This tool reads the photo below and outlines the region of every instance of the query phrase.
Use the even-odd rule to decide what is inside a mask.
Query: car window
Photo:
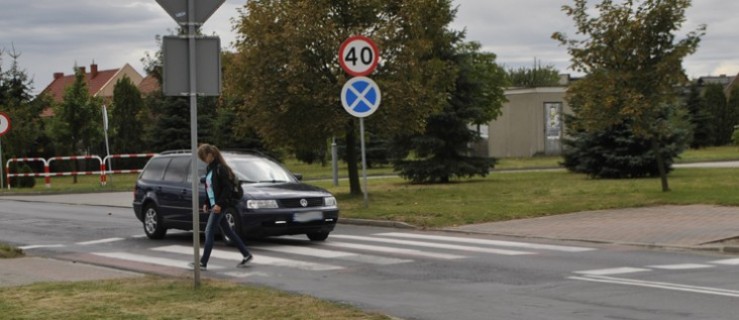
[[[260,158],[249,158],[243,159],[235,158],[231,158],[226,160],[239,177],[239,179],[245,182],[294,182],[294,178],[292,174],[286,170],[279,164],[269,160]]]
[[[168,166],[163,180],[170,182],[184,182],[188,177],[190,166],[190,158],[186,157],[174,157]]]
[[[166,157],[161,157],[157,158],[152,158],[146,166],[143,171],[141,175],[141,179],[146,180],[159,180],[163,177],[164,171],[171,159]]]

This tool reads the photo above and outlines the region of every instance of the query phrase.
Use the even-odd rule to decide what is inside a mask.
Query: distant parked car
[[[326,190],[303,183],[299,177],[290,172],[277,162],[268,157],[258,154],[222,151],[224,158],[242,184],[244,196],[236,205],[225,210],[224,216],[239,235],[248,238],[286,235],[305,234],[311,241],[324,241],[337,223],[339,212],[335,197]],[[142,222],[146,235],[151,239],[160,239],[164,237],[168,229],[192,230],[192,192],[191,157],[190,150],[164,152],[150,159],[138,177],[135,187],[133,205],[136,217]],[[199,208],[205,201],[205,189],[203,183],[199,183]],[[206,164],[198,160],[198,181],[205,175]],[[207,221],[207,213],[200,212],[200,231],[204,231]]]

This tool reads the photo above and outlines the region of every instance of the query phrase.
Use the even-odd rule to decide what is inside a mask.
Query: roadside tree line
[[[225,149],[243,148],[262,150],[278,158],[291,155],[303,161],[326,163],[331,140],[341,142],[352,194],[361,194],[358,176],[358,121],[342,109],[339,94],[348,77],[340,68],[337,55],[339,43],[351,35],[361,34],[372,38],[380,48],[382,59],[372,77],[382,89],[382,107],[365,121],[374,161],[393,165],[398,174],[414,183],[446,182],[458,178],[487,175],[496,159],[472,155],[470,144],[480,138],[469,126],[491,122],[500,115],[506,86],[553,85],[559,77],[551,67],[505,71],[478,43],[466,40],[465,32],[449,28],[457,13],[450,0],[370,1],[356,2],[316,1],[248,1],[233,24],[237,37],[233,51],[222,53],[224,89],[220,97],[200,97],[198,104],[199,141],[213,143]],[[562,10],[573,19],[582,40],[557,32],[552,37],[566,47],[572,59],[572,68],[586,75],[569,88],[567,98],[575,114],[568,121],[570,141],[564,164],[571,170],[597,177],[618,178],[661,176],[663,190],[668,190],[667,177],[673,158],[693,140],[695,147],[726,142],[725,125],[717,125],[720,115],[707,116],[709,93],[686,101],[705,101],[698,113],[684,111],[674,88],[687,81],[682,68],[683,58],[697,50],[704,25],[676,42],[674,33],[681,29],[690,0],[602,1],[594,6],[600,14],[592,17],[586,0],[574,0]],[[0,106],[10,109],[21,127],[13,132],[7,156],[21,156],[96,152],[103,147],[101,112],[102,103],[110,104],[110,140],[113,153],[137,153],[189,148],[189,104],[186,97],[164,97],[160,90],[143,96],[128,78],[116,83],[113,101],[89,97],[82,74],[76,69],[76,82],[66,90],[63,102],[55,104],[46,96],[30,97],[31,83],[17,64],[18,54],[12,52],[11,70],[3,73]],[[161,51],[142,58],[147,73],[161,81]],[[54,105],[54,117],[42,119],[38,116],[47,105]],[[710,142],[701,142],[703,132],[709,132]]]

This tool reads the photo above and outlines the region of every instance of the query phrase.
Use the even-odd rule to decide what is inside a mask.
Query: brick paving
[[[513,236],[546,238],[553,239],[595,241],[599,242],[678,247],[696,247],[734,238],[739,237],[739,207],[731,207],[704,205],[688,205],[686,206],[666,206],[590,211],[537,218],[478,224],[449,228],[450,230]]]

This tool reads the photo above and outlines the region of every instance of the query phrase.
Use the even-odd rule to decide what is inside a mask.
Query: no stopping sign
[[[377,67],[379,60],[379,51],[375,43],[368,37],[358,35],[347,38],[342,44],[339,51],[339,61],[342,68],[348,73],[353,76],[364,76],[373,72]]]

